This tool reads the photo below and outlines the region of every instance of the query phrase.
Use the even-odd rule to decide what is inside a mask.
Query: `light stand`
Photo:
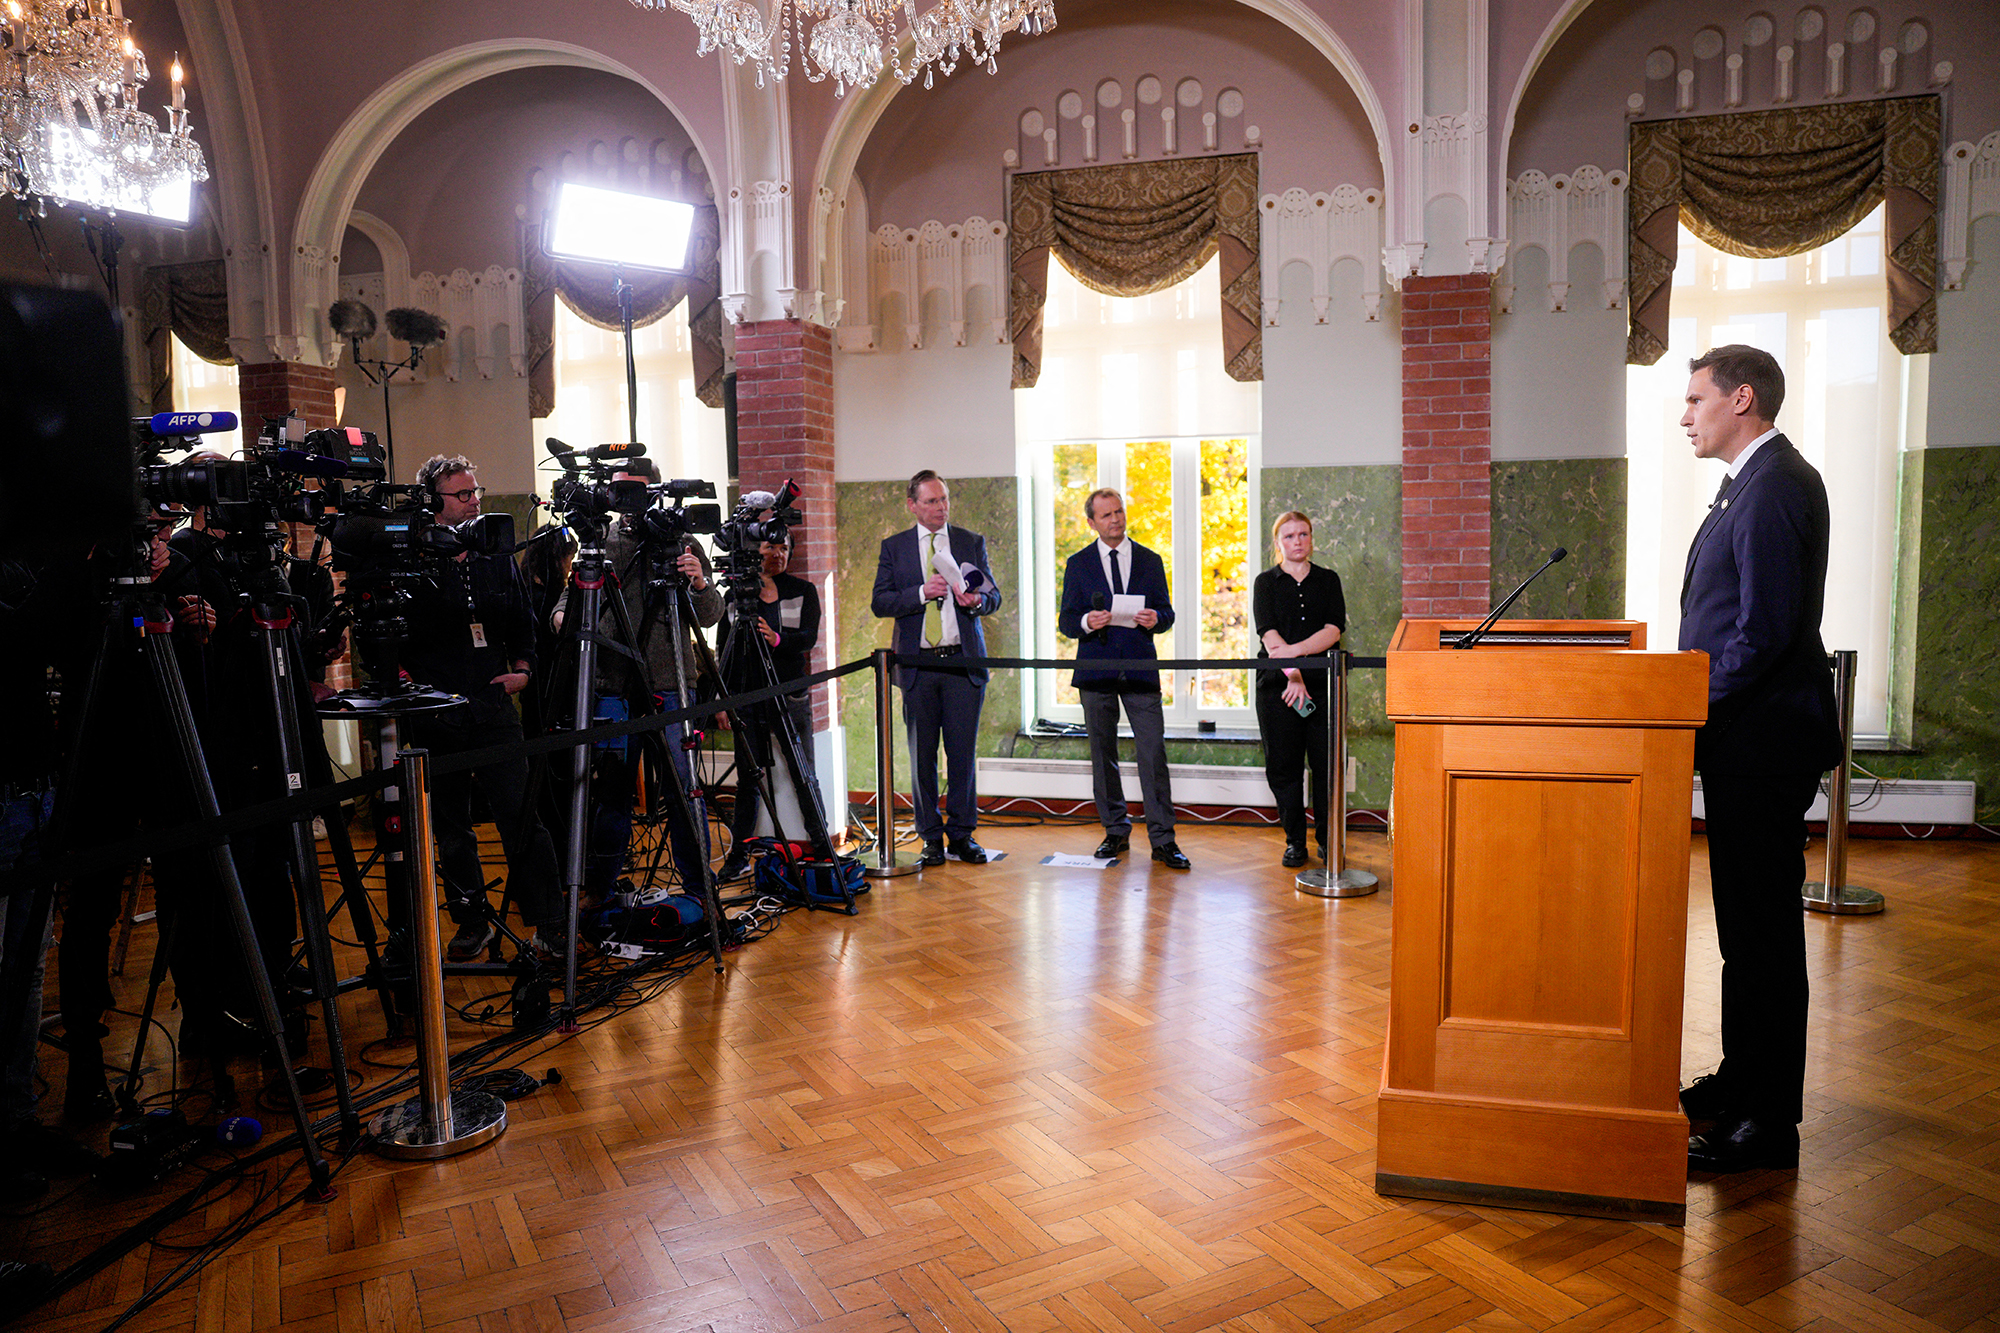
[[[389,386],[397,373],[406,370],[414,372],[429,344],[421,345],[412,344],[408,356],[400,361],[391,362],[383,359],[365,359],[361,354],[362,337],[355,336],[350,338],[352,362],[372,384],[380,385],[382,391],[384,418],[381,435],[386,473],[392,480],[395,475],[393,460],[393,430]]]

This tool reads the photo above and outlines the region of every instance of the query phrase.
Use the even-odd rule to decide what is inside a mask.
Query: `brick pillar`
[[[1402,285],[1403,392],[1403,611],[1411,617],[1482,617],[1490,606],[1490,300],[1491,275],[1477,274],[1407,278]]]
[[[836,565],[833,417],[832,334],[828,328],[803,321],[777,320],[738,324],[735,341],[737,387],[739,480],[741,491],[778,490],[787,479],[795,480],[803,491],[797,503],[806,520],[794,533],[792,570],[821,588],[824,614],[836,595],[830,576]],[[815,691],[815,729],[823,729],[830,722],[829,693],[823,686]],[[826,669],[831,648],[824,636],[811,661],[814,670]]]
[[[335,413],[334,400],[336,376],[333,368],[286,362],[243,364],[238,370],[241,419],[246,439],[259,435],[266,417],[281,417],[296,408],[310,429],[334,425]]]

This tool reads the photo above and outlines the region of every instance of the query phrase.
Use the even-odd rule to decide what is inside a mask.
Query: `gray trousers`
[[[1174,841],[1175,825],[1168,768],[1164,748],[1164,726],[1161,697],[1157,692],[1137,693],[1082,689],[1080,693],[1090,747],[1094,794],[1100,822],[1109,834],[1129,838],[1131,825],[1119,767],[1117,730],[1121,700],[1134,735],[1137,769],[1151,845],[1157,848]]]

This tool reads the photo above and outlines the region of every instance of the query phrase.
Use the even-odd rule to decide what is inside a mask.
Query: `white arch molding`
[[[673,115],[701,157],[711,180],[719,179],[714,158],[675,103],[661,88],[620,61],[579,45],[511,37],[470,44],[443,52],[400,72],[359,105],[327,143],[302,195],[294,226],[289,309],[300,335],[300,355],[316,364],[331,364],[333,353],[322,315],[337,295],[337,267],[333,263],[360,190],[383,152],[418,115],[450,94],[480,80],[517,69],[545,67],[574,67],[609,73],[643,87]]]
[[[1238,4],[1271,17],[1306,40],[1345,79],[1361,105],[1376,138],[1385,191],[1384,211],[1387,216],[1395,183],[1392,140],[1380,98],[1348,46],[1321,17],[1300,0],[1232,0]],[[809,200],[819,201],[843,200],[863,146],[901,85],[892,78],[885,78],[848,97],[839,107],[824,139]],[[841,241],[829,217],[817,218],[812,233],[811,281],[816,285]],[[906,39],[902,45],[904,56],[912,54],[912,43]],[[1587,0],[1571,0],[1580,8]]]
[[[1518,110],[1534,77],[1565,31],[1590,4],[1593,0],[1565,0],[1538,39],[1522,69],[1507,105],[1501,140],[1500,174],[1503,182],[1512,178],[1511,150]],[[1506,221],[1504,208],[1496,211],[1503,225]]]

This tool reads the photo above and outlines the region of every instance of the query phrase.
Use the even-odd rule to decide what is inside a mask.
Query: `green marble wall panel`
[[[873,580],[882,540],[912,524],[903,480],[837,483],[838,621],[833,663],[845,663],[890,644],[892,622],[874,617],[871,607]],[[952,524],[982,534],[1003,601],[1000,610],[984,622],[988,653],[998,656],[1017,655],[1020,644],[1018,529],[1018,491],[1015,477],[951,478]],[[872,672],[859,672],[840,680],[839,717],[846,730],[849,784],[853,790],[873,790],[875,783],[875,707]],[[991,676],[982,713],[978,753],[988,756],[1009,753],[1020,720],[1020,672],[998,671]],[[897,697],[897,716],[892,720],[897,786],[907,792],[910,768]]]
[[[1905,530],[1905,540],[1916,546],[1917,584],[1899,604],[1899,613],[1914,607],[1914,666],[1908,740],[1915,754],[1860,756],[1860,761],[1882,776],[1972,780],[1978,784],[1978,818],[1989,825],[2000,822],[2000,642],[1995,630],[1995,608],[2000,606],[2000,447],[1933,449],[1905,461],[1905,485],[1922,496],[1916,534]]]
[[[1568,557],[1539,578],[1508,612],[1510,618],[1565,619],[1622,618],[1624,614],[1627,523],[1627,462],[1622,458],[1501,460],[1492,463],[1491,588],[1495,604],[1535,571],[1558,545],[1568,548]]]
[[[1268,533],[1278,514],[1294,509],[1309,515],[1314,521],[1315,561],[1331,568],[1340,575],[1349,618],[1343,645],[1359,655],[1381,655],[1401,615],[1401,466],[1389,465],[1267,468],[1261,471],[1261,530],[1266,536],[1266,565],[1276,562],[1268,548]],[[1392,775],[1393,731],[1384,711],[1382,670],[1358,670],[1350,680],[1349,752],[1357,764],[1357,790],[1349,799],[1354,807],[1387,808]],[[1262,764],[1261,748],[1250,762]],[[1211,757],[1203,762],[1229,762]]]

